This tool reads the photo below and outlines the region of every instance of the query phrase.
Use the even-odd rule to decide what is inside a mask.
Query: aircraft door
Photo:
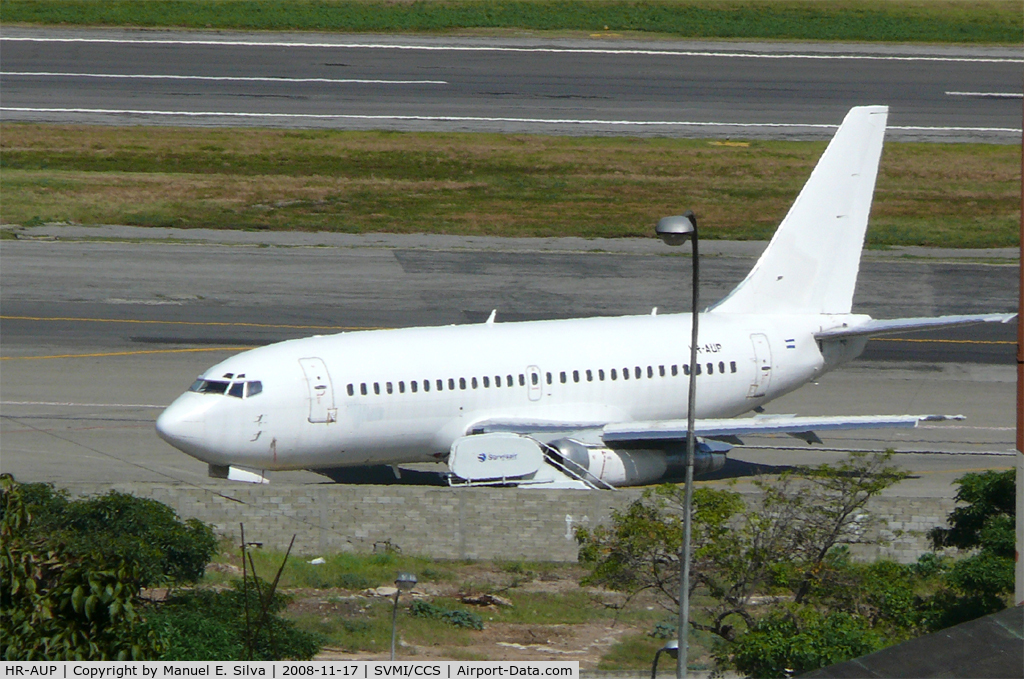
[[[756,398],[765,396],[769,387],[771,379],[772,362],[769,342],[767,336],[763,334],[757,333],[751,335],[754,352],[755,371],[754,380],[748,392],[748,398]]]
[[[538,401],[542,398],[543,387],[541,375],[541,370],[536,366],[529,366],[527,369],[527,384],[529,401]]]
[[[312,423],[331,423],[337,421],[337,410],[334,403],[334,392],[330,376],[322,359],[313,357],[298,359],[304,373],[309,391],[310,407],[308,421]]]

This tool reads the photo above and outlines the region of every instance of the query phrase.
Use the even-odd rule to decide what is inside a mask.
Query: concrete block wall
[[[261,542],[268,547],[283,550],[296,534],[295,552],[300,555],[320,555],[338,552],[370,552],[391,545],[405,553],[448,559],[576,561],[578,548],[572,533],[577,526],[595,527],[642,495],[639,489],[626,489],[615,492],[500,488],[450,488],[407,486],[287,485],[258,485],[218,483],[196,486],[179,484],[129,483],[109,485],[74,485],[66,488],[75,495],[92,495],[114,489],[167,503],[183,518],[195,518],[211,524],[221,535],[237,541],[243,522],[247,541]],[[955,504],[948,498],[880,498],[869,504],[865,544],[854,545],[853,554],[865,558],[886,557],[909,563],[928,549],[925,531],[943,523]]]

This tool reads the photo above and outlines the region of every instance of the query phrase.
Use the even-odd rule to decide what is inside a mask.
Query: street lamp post
[[[651,679],[656,679],[658,662],[659,658],[662,653],[666,653],[673,658],[678,658],[678,645],[677,640],[670,640],[661,648],[655,654],[652,665]]]
[[[690,549],[691,537],[692,493],[695,446],[695,408],[697,364],[699,291],[699,266],[697,221],[693,211],[688,211],[682,215],[663,218],[657,223],[656,232],[668,246],[677,246],[692,238],[692,284],[691,329],[688,393],[686,467],[684,505],[684,533],[680,559],[680,598],[678,630],[677,678],[683,679],[687,676],[689,618]]]
[[[390,654],[390,660],[395,661],[397,609],[399,599],[401,592],[411,590],[417,582],[417,578],[414,574],[406,573],[399,573],[395,581],[396,589],[393,610],[392,628]]]

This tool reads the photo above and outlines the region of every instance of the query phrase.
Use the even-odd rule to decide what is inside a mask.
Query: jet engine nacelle
[[[581,476],[594,478],[614,486],[644,485],[660,481],[682,477],[685,473],[685,444],[673,444],[665,448],[652,449],[628,448],[613,449],[602,445],[587,444],[574,439],[564,438],[547,444],[563,465]],[[699,475],[719,470],[725,465],[728,446],[716,443],[711,445],[698,441],[694,457],[694,474]]]

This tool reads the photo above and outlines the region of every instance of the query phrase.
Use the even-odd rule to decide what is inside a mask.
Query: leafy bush
[[[19,484],[27,511],[33,516],[31,534],[60,540],[68,553],[82,557],[99,554],[105,560],[127,560],[138,565],[140,586],[145,587],[166,584],[182,584],[194,582],[201,578],[205,567],[217,550],[217,540],[211,527],[195,519],[182,522],[172,508],[159,502],[113,491],[101,496],[71,500],[64,491],[55,490],[50,484]]]
[[[811,607],[794,607],[789,610],[773,611],[759,621],[731,647],[731,661],[739,671],[758,677],[785,677],[798,674],[870,653],[886,645],[885,640],[871,628],[865,619],[842,612],[823,613]]]
[[[413,601],[410,611],[413,616],[440,620],[452,626],[469,629],[482,630],[484,627],[482,618],[477,614],[469,611],[448,609],[422,600]]]
[[[211,660],[232,661],[252,660],[263,661],[290,659],[295,660],[309,660],[318,653],[324,640],[318,635],[298,630],[292,622],[277,615],[287,606],[288,598],[275,592],[269,603],[266,617],[262,618],[258,591],[267,592],[270,585],[258,579],[259,588],[250,581],[248,588],[248,625],[246,609],[246,594],[241,581],[232,582],[232,589],[223,591],[195,590],[172,597],[147,617],[147,627],[165,641],[167,648],[161,656],[161,660],[207,661]]]
[[[60,506],[51,493],[37,486],[25,493],[9,474],[0,477],[0,650],[3,660],[154,660],[163,650],[162,640],[150,631],[138,627],[141,603],[138,598],[143,569],[136,559],[103,553],[99,550],[70,549],[60,533],[49,534],[36,528],[25,496]]]

